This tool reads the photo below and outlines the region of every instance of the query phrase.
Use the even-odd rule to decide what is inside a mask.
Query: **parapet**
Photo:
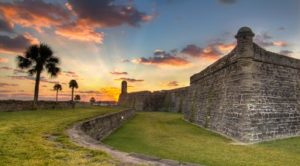
[[[254,34],[250,28],[246,27],[241,27],[235,36],[237,40],[237,44],[235,48],[228,54],[221,58],[217,61],[200,72],[190,77],[190,84],[194,84],[195,83],[200,79],[216,72],[222,69],[227,67],[241,59],[250,59],[254,61],[257,61],[287,67],[293,68],[300,69],[300,60],[290,57],[276,53],[271,52],[264,49],[257,44],[253,42],[253,40]]]

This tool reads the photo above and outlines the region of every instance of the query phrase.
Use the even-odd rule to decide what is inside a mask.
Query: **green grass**
[[[232,141],[221,136],[186,122],[182,119],[182,115],[171,113],[158,113],[152,112],[150,113],[139,113],[131,120],[106,139],[103,142],[109,145],[115,147],[120,150],[128,152],[134,152],[171,159],[202,164],[205,165],[220,166],[224,165],[233,166],[237,165],[244,166],[248,165],[275,166],[300,166],[300,138],[293,138],[268,142],[252,145],[232,145]]]
[[[0,165],[11,165],[15,166],[26,165],[30,166],[41,165],[53,165],[57,166],[64,165],[64,166],[71,165],[113,165],[113,159],[103,152],[90,150],[77,146],[71,142],[65,133],[65,129],[70,125],[80,120],[113,111],[118,111],[118,109],[108,108],[101,108],[93,108],[61,110],[43,110],[35,111],[13,112],[0,112]]]

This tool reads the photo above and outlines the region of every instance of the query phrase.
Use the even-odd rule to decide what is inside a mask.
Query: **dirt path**
[[[95,150],[99,150],[103,151],[107,153],[120,162],[119,165],[123,166],[124,165],[139,165],[160,166],[198,166],[200,165],[188,163],[182,163],[174,160],[162,159],[154,157],[147,156],[139,154],[122,152],[114,149],[95,140],[84,133],[80,128],[81,123],[77,123],[67,130],[67,133],[73,142],[80,146]]]

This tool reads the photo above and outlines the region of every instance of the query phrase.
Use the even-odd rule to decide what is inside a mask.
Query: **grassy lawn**
[[[101,108],[90,108],[70,110],[45,110],[35,111],[13,112],[0,112],[0,165],[12,165],[16,166],[23,165],[28,165],[32,166],[39,165],[73,165],[113,165],[113,160],[106,154],[102,152],[85,149],[77,146],[70,142],[69,138],[64,134],[64,130],[71,124],[80,120],[113,111],[118,111],[118,109],[108,108]]]
[[[135,152],[166,158],[189,162],[199,163],[205,165],[219,166],[226,165],[232,166],[239,165],[243,166],[248,165],[275,166],[300,166],[300,137],[268,142],[254,145],[231,145],[232,141],[213,133],[190,124],[182,120],[182,115],[171,113],[158,113],[140,113],[133,119],[127,123],[106,139],[104,142],[105,143],[123,151],[131,152]]]

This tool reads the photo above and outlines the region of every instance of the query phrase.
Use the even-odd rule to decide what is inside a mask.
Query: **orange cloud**
[[[214,61],[220,58],[220,55],[221,53],[215,50],[213,47],[209,46],[207,47],[204,49],[203,49],[202,53],[200,53],[199,57],[202,58],[204,58],[211,61]]]
[[[94,28],[86,23],[87,22],[79,22],[75,24],[70,24],[65,26],[61,26],[56,29],[55,32],[57,34],[61,36],[65,37],[69,39],[76,40],[92,42],[94,42],[99,44],[103,44],[104,34],[102,33],[95,32]]]
[[[116,75],[127,75],[129,73],[125,72],[121,72],[115,71],[114,72],[110,72],[111,74]]]
[[[126,78],[122,77],[124,78],[114,79],[116,80],[120,80],[130,82],[142,82],[145,80],[141,79],[127,78]]]
[[[274,46],[283,47],[287,46],[288,44],[286,42],[282,41],[274,41],[273,44]]]
[[[138,64],[154,65],[159,66],[167,66],[180,67],[189,65],[190,63],[189,61],[181,57],[179,57],[171,55],[164,55],[160,56],[155,56],[147,58],[142,57],[142,58],[133,59],[131,62]]]
[[[177,81],[172,81],[168,83],[167,86],[174,87],[178,86],[179,85]]]
[[[40,32],[42,31],[42,28],[48,28],[55,25],[59,25],[63,22],[69,19],[69,15],[70,16],[64,8],[56,4],[47,3],[43,1],[23,1],[17,2],[17,1],[13,3],[0,3],[0,12],[5,20],[7,20],[14,25],[16,24],[20,25],[24,27],[31,27],[35,29]]]
[[[181,53],[183,53],[187,55],[192,57],[196,57],[201,58],[199,57],[214,58],[212,59],[218,58],[221,54],[221,53],[218,49],[219,44],[211,44],[208,46],[204,48],[199,47],[193,44],[189,44],[191,45],[188,45],[184,48],[182,49]]]
[[[0,63],[7,63],[8,61],[8,59],[6,58],[1,58],[0,56]]]
[[[225,44],[223,43],[219,43],[217,46],[218,49],[223,52],[228,52],[234,49],[235,45],[234,43]]]

